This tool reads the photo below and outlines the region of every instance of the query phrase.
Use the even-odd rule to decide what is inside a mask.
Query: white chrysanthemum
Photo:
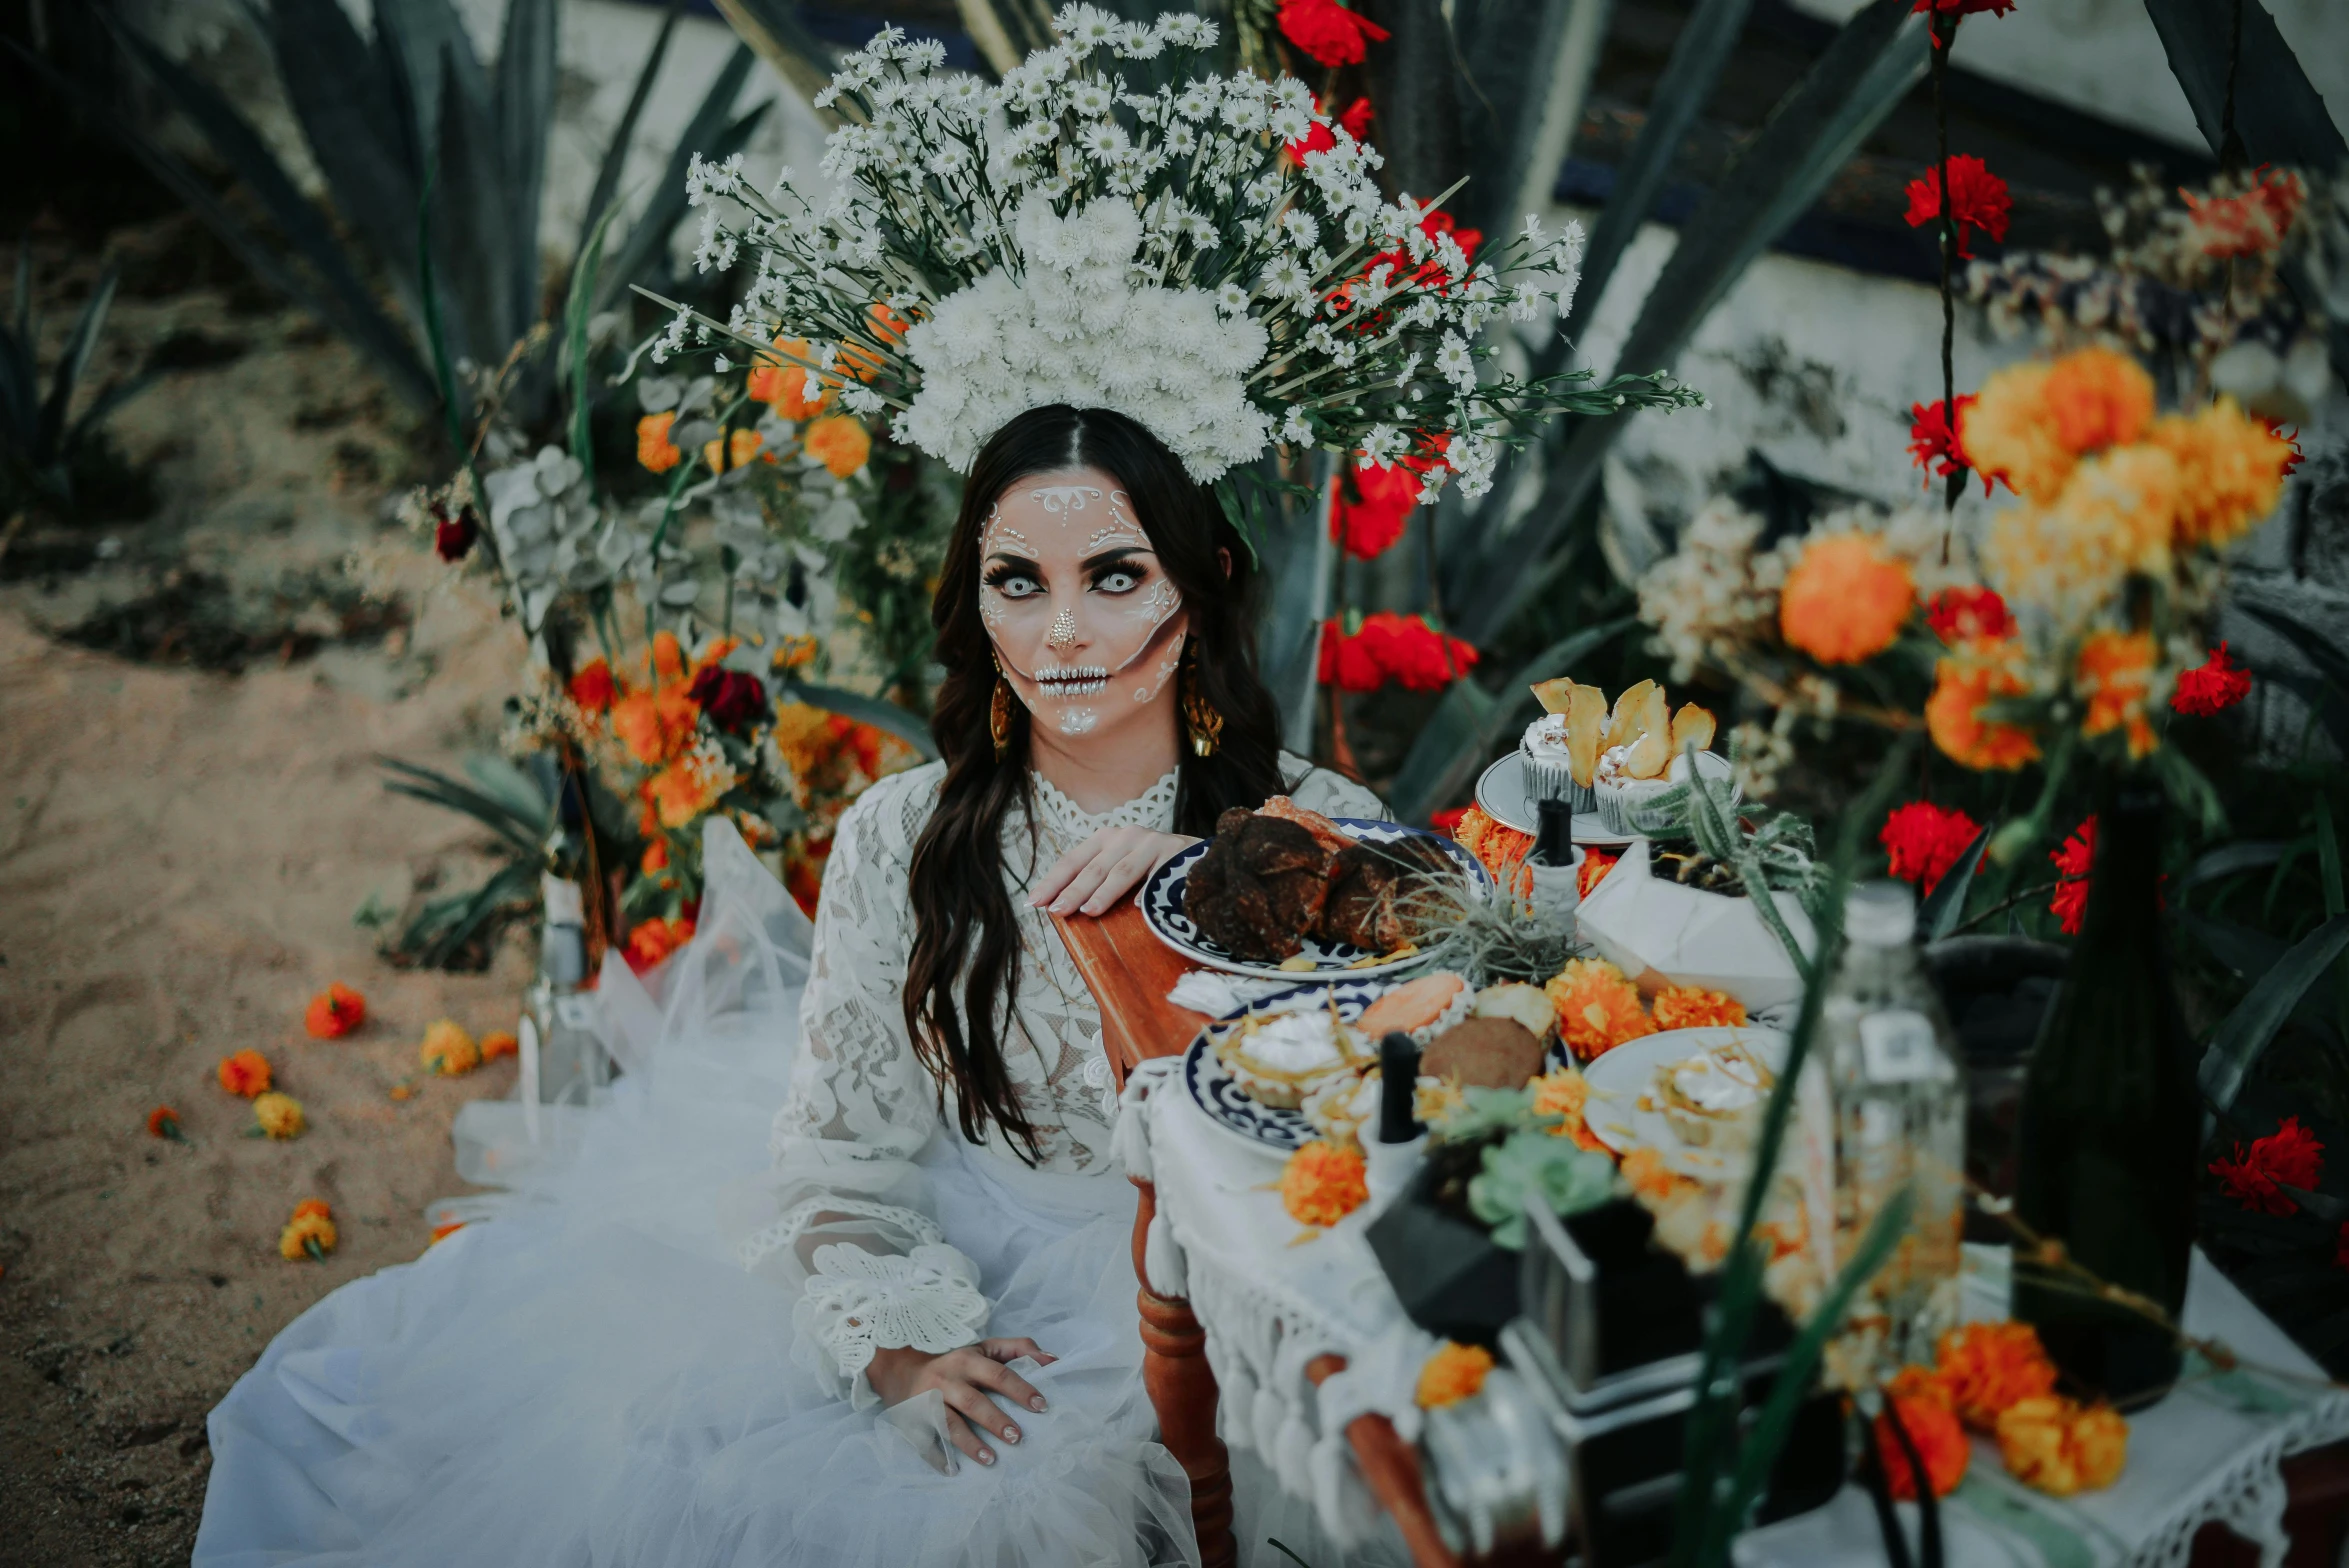
[[[1260,453],[1271,438],[1271,421],[1247,399],[1244,377],[1265,355],[1264,328],[1248,316],[1223,317],[1205,291],[1132,285],[1126,274],[1143,235],[1139,217],[1123,202],[1095,202],[1062,219],[1033,197],[1020,208],[1014,227],[1027,272],[1019,284],[997,270],[942,300],[906,334],[905,351],[920,373],[920,389],[898,426],[908,441],[966,473],[987,439],[1020,411],[1057,403],[1112,409],[1142,422],[1202,484]]]

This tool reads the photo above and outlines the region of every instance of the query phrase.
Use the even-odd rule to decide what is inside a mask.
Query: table
[[[1134,1242],[1146,1390],[1158,1415],[1162,1440],[1191,1479],[1194,1524],[1205,1568],[1222,1568],[1236,1561],[1229,1454],[1216,1429],[1218,1385],[1205,1356],[1205,1336],[1188,1301],[1153,1292],[1145,1266],[1148,1229],[1157,1211],[1155,1183],[1136,1177],[1140,1198]],[[1182,1053],[1207,1019],[1168,1003],[1165,996],[1191,966],[1151,933],[1139,908],[1130,898],[1100,917],[1054,915],[1055,925],[1100,1009],[1105,1053],[1120,1087],[1135,1064]],[[1456,1568],[1458,1560],[1444,1545],[1425,1498],[1417,1452],[1385,1417],[1371,1412],[1350,1422],[1345,1433],[1367,1485],[1397,1526],[1420,1568]],[[1323,1355],[1307,1365],[1306,1376],[1317,1387],[1346,1366],[1343,1356]]]

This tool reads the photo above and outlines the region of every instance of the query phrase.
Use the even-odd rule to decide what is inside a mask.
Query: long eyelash
[[[984,574],[983,581],[987,586],[999,588],[1011,580],[1029,578],[1032,574],[1021,568],[1005,564],[990,569]]]
[[[1134,579],[1133,587],[1125,591],[1130,592],[1140,588],[1148,578],[1146,572],[1129,563],[1117,563],[1104,568],[1092,577],[1091,585],[1097,589],[1110,577],[1122,575]]]

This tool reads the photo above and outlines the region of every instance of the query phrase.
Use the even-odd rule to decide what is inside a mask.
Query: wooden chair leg
[[[1144,1262],[1148,1227],[1155,1213],[1155,1192],[1148,1182],[1136,1181],[1141,1196],[1133,1245],[1133,1261],[1141,1287],[1138,1295],[1145,1389],[1157,1414],[1162,1442],[1189,1476],[1195,1533],[1204,1568],[1231,1568],[1237,1558],[1228,1449],[1216,1434],[1218,1389],[1204,1353],[1205,1336],[1187,1301],[1160,1296],[1150,1289]]]

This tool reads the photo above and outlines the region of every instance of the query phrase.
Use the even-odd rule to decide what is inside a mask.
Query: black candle
[[[1378,1136],[1380,1143],[1395,1144],[1411,1142],[1425,1130],[1415,1114],[1415,1093],[1421,1050],[1408,1034],[1397,1030],[1384,1036],[1380,1048],[1382,1084]]]

